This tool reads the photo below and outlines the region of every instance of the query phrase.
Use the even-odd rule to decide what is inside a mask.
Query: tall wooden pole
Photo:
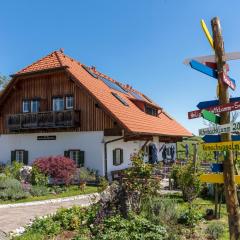
[[[239,206],[234,175],[234,166],[233,155],[232,151],[226,151],[225,154],[223,176],[224,174],[224,185],[226,200],[230,236],[230,240],[240,240],[240,223]],[[219,100],[220,104],[224,104],[229,103],[228,87],[223,81],[223,73],[227,73],[226,68],[226,60],[224,46],[219,18],[217,16],[211,20],[213,35],[214,46],[216,58],[218,75],[219,93]],[[226,124],[230,122],[230,112],[225,112],[220,114],[221,119],[220,124]],[[222,133],[221,136],[221,141],[231,141],[231,133]]]

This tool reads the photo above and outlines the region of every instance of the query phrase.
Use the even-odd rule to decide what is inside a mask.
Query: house
[[[89,67],[75,60],[64,54],[63,50],[53,52],[23,69],[12,76],[12,79],[1,95],[0,100],[0,162],[5,164],[15,160],[30,164],[38,157],[54,155],[65,155],[74,160],[78,166],[84,166],[98,171],[100,175],[109,174],[113,171],[123,169],[129,166],[131,153],[144,149],[146,161],[153,162],[157,160],[176,158],[176,142],[185,136],[191,136],[191,133],[172,118],[158,105],[148,97],[128,85],[120,83],[100,72],[94,67]]]

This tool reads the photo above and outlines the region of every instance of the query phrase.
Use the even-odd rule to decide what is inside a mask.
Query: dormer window
[[[22,107],[23,113],[27,113],[30,112],[30,100],[23,100]]]
[[[145,108],[145,112],[150,115],[154,116],[158,116],[158,110],[157,109],[146,105]]]

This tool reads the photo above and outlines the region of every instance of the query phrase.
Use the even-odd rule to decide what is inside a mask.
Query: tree
[[[0,91],[5,88],[10,80],[7,76],[1,75],[0,76]]]

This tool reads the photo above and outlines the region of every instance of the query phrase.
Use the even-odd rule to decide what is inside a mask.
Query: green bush
[[[92,171],[84,167],[81,167],[79,170],[79,176],[80,180],[87,181],[96,181],[96,171],[95,173],[92,169]]]
[[[141,204],[141,206],[142,212],[147,219],[155,224],[164,224],[168,223],[172,224],[176,223],[178,218],[177,213],[177,209],[176,202],[172,199],[165,197],[151,197],[144,199]]]
[[[55,215],[53,216],[53,220],[59,222],[63,230],[75,230],[79,228],[82,223],[82,222],[86,217],[86,209],[76,206],[73,207],[69,209],[63,208],[59,209]]]
[[[21,188],[21,184],[20,181],[19,181],[16,179],[8,177],[1,177],[0,180],[0,189],[13,188]]]
[[[30,192],[32,196],[46,196],[49,192],[48,188],[46,186],[42,185],[41,186],[39,185],[33,185],[32,187],[31,185]]]
[[[23,166],[23,164],[16,161],[14,161],[11,165],[7,165],[4,170],[4,172],[6,175],[7,176],[11,178],[16,178],[14,179],[20,180],[20,171]]]
[[[49,216],[44,218],[39,218],[35,219],[35,220],[31,226],[26,229],[26,233],[23,235],[34,234],[40,234],[44,236],[53,236],[60,233],[61,229],[61,225],[60,222],[56,221],[55,222],[51,216]]]
[[[43,185],[41,186],[45,185],[44,186],[48,185],[48,177],[44,175],[44,174],[40,172],[38,168],[35,166],[32,167],[31,176],[31,183],[34,185]]]
[[[167,239],[168,235],[166,230],[165,227],[164,227],[160,225],[156,225],[152,223],[146,219],[140,216],[131,216],[130,219],[125,219],[120,216],[116,216],[106,219],[104,222],[103,230],[97,231],[97,232],[96,236],[92,239],[101,240],[136,240],[140,239],[149,240],[160,240]]]
[[[223,235],[224,231],[224,227],[223,223],[217,222],[211,222],[206,229],[206,234],[213,239],[217,240],[218,238],[219,240],[222,235]]]
[[[202,215],[199,211],[199,210],[193,207],[193,206],[189,204],[188,208],[181,213],[179,218],[178,219],[178,223],[183,224],[190,227],[195,227],[200,220],[201,220],[203,216]]]

